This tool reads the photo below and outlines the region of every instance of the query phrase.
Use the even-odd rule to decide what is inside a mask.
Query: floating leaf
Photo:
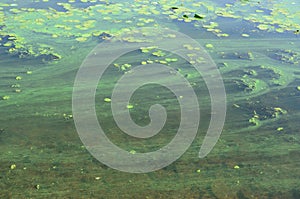
[[[205,47],[208,48],[213,48],[215,47],[211,44],[206,44]]]

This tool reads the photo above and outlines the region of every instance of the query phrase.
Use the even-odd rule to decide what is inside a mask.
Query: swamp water
[[[300,26],[299,3],[284,0],[278,1],[197,1],[159,1],[155,2],[139,1],[74,0],[64,1],[13,1],[3,0],[0,4],[0,98],[0,148],[1,152],[0,175],[0,198],[300,198],[299,182],[300,174],[300,121]],[[158,103],[166,107],[168,116],[165,125],[160,133],[149,139],[142,140],[128,136],[120,130],[113,119],[109,100],[116,82],[122,75],[141,63],[159,63],[169,65],[185,77],[191,84],[199,100],[201,115],[198,133],[189,149],[176,161],[163,169],[143,174],[131,174],[112,169],[99,162],[86,150],[77,133],[72,115],[72,90],[77,71],[85,58],[94,47],[111,36],[118,36],[135,28],[152,27],[156,26],[169,28],[187,34],[205,48],[216,64],[222,75],[227,95],[227,112],[225,124],[220,138],[211,152],[204,159],[199,159],[198,153],[210,121],[211,110],[208,90],[201,76],[190,64],[195,61],[191,52],[190,63],[175,54],[154,48],[137,50],[121,57],[109,66],[98,86],[95,99],[97,116],[102,127],[111,141],[120,147],[132,153],[144,153],[157,150],[172,141],[180,122],[180,110],[178,100],[170,90],[156,84],[146,85],[137,90],[131,98],[129,107],[132,118],[137,125],[147,125],[150,121],[148,111],[151,105]],[[134,37],[123,38],[124,42],[132,43],[137,42]],[[187,45],[181,48],[194,49]]]

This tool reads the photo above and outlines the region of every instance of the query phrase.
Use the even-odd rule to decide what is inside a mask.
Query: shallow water
[[[279,1],[208,1],[161,1],[149,3],[145,1],[78,1],[72,2],[56,1],[28,3],[14,0],[15,6],[9,1],[2,1],[0,13],[0,89],[0,146],[1,154],[0,171],[0,198],[7,198],[268,198],[299,198],[300,156],[300,120],[300,62],[299,17],[296,10],[300,6],[298,2],[286,2],[282,6]],[[160,52],[162,56],[153,55],[154,50],[146,53],[138,50],[121,57],[109,66],[98,85],[95,97],[96,110],[98,121],[109,139],[119,147],[132,153],[145,153],[157,150],[169,143],[173,139],[180,124],[180,100],[166,88],[156,84],[146,85],[137,90],[130,100],[130,112],[134,123],[143,126],[150,122],[148,112],[151,105],[158,103],[166,108],[168,117],[162,130],[156,135],[147,139],[134,138],[124,133],[117,125],[112,115],[111,102],[104,102],[104,98],[110,98],[114,87],[118,79],[144,61],[157,62],[175,57],[177,61],[164,63],[176,70],[190,82],[197,96],[200,109],[200,123],[197,135],[190,147],[180,158],[168,166],[157,171],[141,174],[126,173],[111,168],[100,162],[90,154],[80,139],[75,126],[72,114],[72,92],[76,74],[83,60],[96,45],[105,41],[103,35],[117,37],[128,29],[148,26],[167,27],[185,34],[197,41],[211,56],[222,75],[227,97],[227,108],[225,124],[221,136],[213,149],[205,158],[199,159],[198,154],[210,122],[211,104],[208,89],[202,77],[191,65],[188,61],[171,52]],[[194,14],[203,15],[203,19],[194,19]],[[122,64],[132,64],[127,68],[122,68]],[[260,24],[267,24],[268,28],[264,29]],[[204,47],[208,44],[212,44],[214,48]],[[216,22],[217,26],[212,26],[210,22]],[[124,43],[137,42],[133,39]],[[22,8],[35,8],[28,10]]]

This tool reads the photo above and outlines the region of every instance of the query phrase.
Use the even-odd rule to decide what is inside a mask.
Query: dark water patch
[[[251,38],[259,39],[282,38],[295,38],[296,36],[295,34],[291,32],[287,32],[279,33],[275,31],[262,31],[257,28],[257,26],[261,23],[256,23],[252,22],[242,19],[235,19],[226,17],[218,16],[215,21],[219,24],[219,28],[223,31],[221,32],[227,33],[229,34],[229,38],[241,38],[248,39],[240,35],[244,34],[248,34],[250,39]],[[279,28],[279,26],[274,25],[274,29]]]
[[[51,1],[43,2],[35,2],[23,1],[19,1],[18,4],[17,8],[25,8],[44,9],[48,10],[47,9],[51,8],[59,12],[65,12],[69,11],[62,5],[59,5],[59,3],[69,4],[73,7],[76,8],[80,8],[84,9],[89,7],[92,6],[100,4],[111,4],[102,1],[92,2],[84,2],[78,1],[70,3],[68,0],[49,0]],[[15,8],[14,6],[13,8]]]
[[[225,17],[220,16],[216,18],[215,23],[216,21],[219,25],[219,28],[225,33],[229,34],[230,38],[241,38],[241,34],[245,34],[244,33],[248,34],[252,36],[252,30],[255,28],[254,25],[245,20],[241,19],[236,19]]]
[[[237,78],[227,79],[225,75],[224,77],[224,81],[223,79],[226,89],[226,93],[230,95],[239,94],[237,93],[244,92],[244,91],[245,88],[243,86],[239,86],[238,82],[240,82],[240,79]]]
[[[271,85],[275,83],[271,83],[275,80],[279,80],[282,74],[281,71],[276,69],[276,67],[260,65],[261,66],[249,66],[245,67],[242,69],[233,70],[229,72],[224,73],[223,77],[226,78],[231,78],[235,79],[240,78],[240,79],[245,78],[252,78],[259,79],[263,81],[267,82]]]
[[[226,51],[228,52],[224,52],[220,53],[220,58],[223,59],[240,60],[238,59],[243,60],[253,60],[254,58],[253,53],[248,51],[249,52],[236,51],[238,52],[232,52]]]
[[[218,0],[214,1],[218,3],[217,4],[223,7],[225,7],[227,3],[228,4],[233,4],[237,1],[235,0]]]
[[[172,23],[175,23],[179,29],[179,31],[189,36],[194,39],[217,39],[218,37],[210,32],[209,32],[204,28],[202,26],[198,27],[196,27],[192,24],[194,23],[188,23],[183,21],[173,20]]]
[[[47,9],[51,8],[54,9],[59,12],[65,12],[67,11],[64,7],[57,4],[58,3],[68,3],[68,0],[60,0],[62,1],[54,0],[50,0],[52,1],[42,2],[38,2],[40,3],[25,1],[20,1],[18,4],[18,8],[26,8],[43,9]]]
[[[298,51],[287,49],[272,49],[267,51],[267,56],[273,59],[284,63],[291,64],[299,64],[300,62],[300,52]]]
[[[282,89],[277,92],[271,92],[270,94],[274,96],[276,96],[276,104],[279,106],[285,107],[288,111],[292,113],[296,113],[300,111],[300,92],[297,88],[300,84],[300,79],[296,79],[296,80],[289,84],[286,88]]]
[[[114,4],[113,2],[109,1],[103,2],[105,1],[90,2],[85,2],[77,1],[76,3],[72,4],[74,7],[79,8],[83,8],[83,9],[87,8],[91,6],[96,6],[94,5],[102,4],[107,5]]]

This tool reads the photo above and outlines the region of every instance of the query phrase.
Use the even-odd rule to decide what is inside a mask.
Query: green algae
[[[259,81],[259,80],[251,78],[247,77],[249,76],[244,76],[241,80],[236,83],[244,90],[244,91],[249,92],[255,91],[257,89],[257,85]]]
[[[2,96],[2,100],[6,100],[10,99],[10,96],[4,95],[6,96]]]
[[[109,98],[104,98],[104,102],[111,102],[111,99]]]
[[[151,54],[158,57],[162,57],[166,55],[166,53],[160,50],[156,51]]]
[[[287,155],[284,151],[298,150],[297,146],[293,147],[292,143],[288,142],[287,146],[277,140],[283,139],[280,137],[273,138],[267,131],[260,130],[261,127],[270,128],[274,131],[279,127],[284,128],[284,132],[290,130],[284,123],[278,124],[281,118],[285,119],[286,115],[289,115],[290,111],[285,113],[285,108],[280,106],[283,111],[279,111],[277,103],[281,101],[276,101],[274,96],[273,100],[273,104],[268,106],[262,102],[261,108],[256,104],[249,114],[242,112],[243,114],[247,114],[247,118],[245,121],[254,129],[246,129],[248,133],[238,134],[236,138],[232,135],[235,129],[233,127],[226,129],[226,127],[222,137],[215,151],[211,155],[211,162],[201,162],[201,179],[199,179],[199,175],[195,178],[190,171],[196,171],[199,167],[199,160],[197,159],[191,162],[191,156],[186,155],[179,161],[164,170],[157,173],[147,175],[150,179],[154,179],[155,183],[152,183],[153,180],[140,179],[136,176],[127,175],[113,172],[106,168],[95,168],[94,162],[88,157],[81,162],[81,156],[75,160],[70,160],[70,162],[64,163],[66,158],[71,157],[74,159],[74,153],[68,153],[68,151],[74,151],[79,154],[85,154],[85,151],[81,150],[73,150],[69,147],[76,144],[72,143],[68,143],[69,146],[63,147],[55,145],[40,143],[36,144],[35,140],[31,138],[31,144],[40,148],[27,151],[30,147],[26,145],[24,148],[19,148],[17,149],[23,152],[19,154],[22,158],[27,152],[36,166],[33,168],[30,164],[26,165],[29,171],[30,172],[22,172],[23,164],[18,162],[16,171],[23,173],[22,178],[22,182],[16,182],[11,176],[7,176],[11,179],[6,180],[5,171],[3,171],[4,175],[2,180],[6,183],[13,182],[14,184],[9,188],[10,192],[17,185],[23,185],[24,181],[24,177],[31,180],[32,176],[31,171],[38,173],[46,171],[57,177],[54,182],[59,182],[54,185],[49,182],[52,178],[50,177],[44,180],[38,177],[32,185],[27,185],[34,187],[39,184],[39,191],[33,193],[32,189],[24,189],[24,196],[33,197],[41,197],[41,191],[49,196],[48,192],[55,190],[56,196],[59,197],[65,197],[67,193],[65,189],[68,185],[79,189],[85,186],[90,188],[94,187],[96,191],[93,193],[101,193],[103,197],[112,197],[111,190],[117,190],[115,197],[119,197],[124,191],[129,195],[132,193],[138,194],[132,190],[142,190],[138,193],[147,197],[147,192],[149,195],[154,194],[154,197],[176,197],[180,196],[184,197],[188,196],[197,198],[201,193],[201,197],[205,197],[209,198],[215,196],[223,197],[224,192],[230,194],[231,198],[235,198],[242,197],[242,195],[254,197],[263,197],[262,193],[266,194],[265,197],[272,197],[272,193],[270,193],[270,187],[280,191],[289,191],[293,188],[282,188],[292,185],[293,181],[283,176],[281,168],[282,158],[289,161],[288,157],[299,157],[297,152],[295,156],[291,152]],[[9,34],[11,38],[17,38],[11,41],[13,48],[18,49],[17,51],[12,50],[9,52],[13,55],[23,51],[23,58],[27,57],[27,51],[30,55],[37,56],[41,54],[45,55],[53,53],[58,53],[61,57],[56,68],[55,65],[51,65],[52,70],[48,70],[47,76],[45,71],[44,79],[51,73],[51,77],[56,77],[59,83],[61,80],[54,75],[63,74],[68,74],[68,69],[57,72],[56,71],[67,66],[66,61],[62,58],[67,58],[64,53],[60,51],[60,45],[64,46],[64,49],[68,49],[75,45],[74,50],[75,54],[83,54],[86,52],[76,51],[76,47],[92,42],[101,42],[100,34],[103,32],[114,35],[127,30],[119,27],[123,27],[123,25],[127,23],[126,28],[128,28],[128,24],[132,24],[129,26],[134,26],[141,20],[133,20],[126,16],[123,20],[123,15],[122,11],[129,12],[133,9],[142,13],[144,13],[143,20],[152,17],[151,13],[160,12],[156,7],[154,10],[152,4],[141,6],[146,3],[138,0],[137,5],[131,6],[122,3],[120,10],[116,5],[110,6],[106,9],[105,6],[97,6],[99,11],[84,16],[83,14],[87,12],[87,10],[80,12],[82,16],[82,18],[75,15],[73,20],[71,16],[65,16],[62,14],[54,14],[58,11],[53,11],[53,15],[57,18],[57,23],[51,23],[54,18],[50,17],[51,30],[39,30],[34,33],[41,37],[42,41],[36,42],[29,35],[35,28],[29,27],[25,30],[29,32],[20,37],[18,32],[17,35]],[[294,79],[293,72],[297,70],[297,65],[289,63],[283,60],[275,59],[268,60],[258,49],[253,50],[253,46],[251,47],[250,43],[244,42],[245,50],[234,44],[225,45],[227,49],[221,49],[226,52],[231,50],[229,46],[233,48],[237,52],[244,51],[243,53],[233,54],[216,59],[223,67],[224,71],[229,70],[233,70],[237,67],[242,68],[242,74],[240,78],[244,78],[242,92],[238,93],[244,98],[236,99],[235,101],[239,106],[238,110],[242,110],[248,107],[243,102],[246,98],[250,98],[246,101],[259,101],[255,98],[255,92],[259,95],[263,94],[263,92],[270,92],[285,86]],[[242,17],[243,13],[237,13],[239,3],[234,3],[229,6],[224,7],[220,6],[211,6],[210,8],[206,1],[199,3],[193,3],[193,6],[186,2],[182,6],[176,1],[172,1],[172,5],[176,5],[178,7],[186,7],[186,9],[181,8],[182,13],[178,12],[177,15],[171,15],[166,9],[165,17],[171,19],[175,16],[175,20],[179,21],[182,17],[183,12],[189,16],[189,20],[184,20],[183,23],[204,24],[211,24],[205,20],[215,20],[211,13],[220,15],[223,13],[222,17],[233,18]],[[61,98],[66,95],[67,89],[62,89],[59,91],[56,89],[66,85],[55,84],[53,89],[48,86],[51,84],[45,84],[39,76],[41,71],[36,72],[31,76],[35,81],[34,85],[38,88],[42,85],[48,89],[41,94],[36,94],[42,91],[29,88],[32,82],[27,82],[25,76],[21,83],[25,93],[21,93],[19,97],[10,91],[5,91],[7,95],[12,95],[11,99],[6,101],[2,101],[1,108],[3,107],[4,103],[9,103],[13,104],[17,102],[19,105],[26,104],[29,99],[34,100],[37,104],[41,95],[45,95],[44,102],[53,99],[53,96]],[[44,135],[45,137],[49,136],[49,133],[58,136],[65,136],[68,131],[71,138],[72,137],[77,137],[70,133],[68,129],[72,129],[71,125],[66,126],[59,123],[56,115],[59,110],[50,110],[54,107],[47,107],[42,111],[29,106],[26,106],[30,109],[36,110],[36,116],[42,116],[35,119],[34,122],[41,121],[41,117],[54,117],[53,121],[59,128],[47,131]],[[49,156],[49,160],[56,159],[62,155],[64,155],[64,161],[59,160],[61,167],[58,163],[57,169],[53,169],[52,165],[42,161],[38,162],[31,156],[37,152],[37,157],[43,155],[44,159]],[[24,129],[24,135],[31,135],[34,131],[30,125],[23,124],[20,118],[17,123],[14,122],[13,126],[20,124],[17,128]],[[93,17],[97,17],[104,13],[108,13],[103,18],[105,22],[94,22],[92,26],[85,27],[80,24],[92,19]],[[207,27],[208,32],[211,32],[216,35],[219,34],[224,34],[221,26],[215,26],[214,28]],[[205,40],[200,42],[204,44],[208,42],[213,44],[215,47],[211,52],[213,53],[218,52],[219,48],[223,46],[217,43],[221,41],[219,40],[214,42]],[[271,24],[271,19],[265,18],[263,19],[258,19],[260,24],[264,20],[269,20],[267,31],[278,31],[274,28],[277,24]],[[237,162],[232,162],[221,157],[227,155],[238,158],[243,163]],[[172,55],[169,59],[166,55],[161,57],[153,56],[157,58],[156,62],[164,61],[171,63]],[[200,20],[193,20],[193,14],[196,13],[205,13],[206,17]],[[234,166],[239,166],[241,172],[245,172],[238,175],[230,173],[230,169],[234,168]],[[179,69],[183,73],[185,73],[187,69],[180,59],[177,59]],[[261,159],[257,160],[257,156],[265,158],[262,159],[273,159],[280,158],[277,163],[266,161],[261,164]],[[288,184],[273,183],[275,179],[270,184],[270,177],[265,177],[275,175],[279,181],[283,181]],[[249,7],[255,11],[258,9],[254,7],[254,2],[243,2],[246,11],[248,5]],[[22,73],[12,73],[7,83],[9,86],[14,83],[14,77]],[[101,178],[95,186],[90,180],[100,173],[102,174]],[[127,70],[126,63],[133,66],[135,65],[127,60],[123,62],[120,62],[118,67],[123,68]],[[46,26],[45,22],[49,20],[37,20],[36,28],[42,26]],[[70,15],[77,9],[75,5],[72,5],[75,7],[65,5],[64,7],[70,9]],[[21,10],[17,13],[24,17],[23,12],[35,12],[31,9]],[[167,1],[162,2],[156,2],[161,6],[170,8]],[[262,44],[257,44],[257,48],[264,46],[270,48],[274,48],[274,46],[261,43]],[[257,16],[264,16],[263,12],[254,12],[258,15],[250,15],[253,19]],[[254,58],[252,60],[248,54],[248,48],[253,51]],[[271,87],[264,87],[264,89],[259,89],[261,84],[265,82]],[[13,30],[12,26],[19,27],[16,25],[9,24],[11,29],[3,34],[6,35]],[[76,42],[76,38],[86,38],[86,42]],[[250,176],[257,175],[259,180],[248,179],[248,175]],[[278,94],[289,95],[289,93],[279,89]],[[228,122],[239,124],[238,121],[231,120],[229,112],[229,116]],[[143,62],[150,63],[149,57],[143,57]],[[245,95],[244,88],[251,87],[253,83],[255,89],[246,89],[247,91]],[[256,143],[268,138],[267,144]],[[60,18],[65,18],[71,18],[60,24]],[[158,50],[150,50],[142,52],[150,54]],[[197,81],[195,84],[195,89],[199,89],[200,85]],[[80,176],[82,182],[76,184],[78,176]],[[129,38],[127,41],[136,42],[135,38]],[[242,169],[246,167],[250,171],[248,174]],[[292,168],[287,167],[283,170],[294,171]],[[72,81],[72,78],[62,78],[66,81]],[[148,193],[150,189],[155,189],[155,193]],[[57,154],[55,151],[58,147],[62,148]],[[194,50],[194,47],[190,46],[185,46],[191,50]],[[264,63],[265,67],[252,67],[257,66]],[[267,78],[263,78],[263,75],[267,74],[271,74]],[[13,153],[11,157],[15,159],[17,153]],[[147,188],[145,189],[139,185],[146,184]],[[230,101],[232,96],[237,97],[235,95],[228,94]],[[222,181],[223,177],[229,183],[227,184]],[[196,5],[200,5],[198,10],[192,8],[197,6]],[[47,43],[47,47],[40,44],[44,42]],[[61,175],[65,175],[64,180],[61,181]],[[114,26],[118,28],[114,30],[109,28]],[[68,107],[68,103],[64,103],[64,108]],[[230,177],[224,174],[224,171],[229,173]],[[186,181],[186,175],[189,175],[189,181]],[[169,190],[170,185],[173,187],[171,193]],[[84,195],[88,195],[88,193],[82,192],[80,193]],[[241,137],[245,138],[246,141],[241,141]],[[69,178],[65,176],[76,176],[73,178]],[[74,142],[79,146],[80,146],[80,142]],[[243,153],[241,152],[247,149],[247,153]],[[177,171],[184,173],[184,177]],[[103,185],[99,189],[99,182]],[[201,11],[202,7],[208,10]],[[68,184],[67,179],[73,182]],[[268,98],[269,94],[262,97]],[[50,102],[55,105],[60,103]],[[282,152],[277,149],[282,147]],[[205,180],[205,185],[200,184]],[[76,193],[79,193],[74,190],[74,198]],[[268,145],[274,145],[273,149]],[[168,191],[168,195],[164,195],[166,191]],[[215,173],[217,173],[217,178],[214,177]],[[118,185],[116,180],[121,181]],[[23,37],[23,41],[18,43],[21,39]],[[257,113],[252,112],[254,108]],[[256,135],[250,134],[254,131]],[[88,177],[81,177],[84,175],[88,175]],[[174,181],[176,181],[176,186],[174,187]],[[295,92],[295,85],[292,87]],[[67,171],[62,168],[69,168]],[[70,4],[75,2],[70,0]],[[129,11],[125,11],[128,6]],[[118,12],[113,10],[118,8]],[[26,89],[31,89],[27,93]],[[29,112],[24,111],[24,115]],[[242,117],[240,113],[237,117]],[[189,168],[186,167],[188,161]],[[281,172],[276,172],[277,168]],[[297,180],[293,182],[297,185]],[[254,141],[249,143],[249,140],[253,140]],[[68,66],[70,68],[74,69],[76,68]],[[99,99],[103,101],[104,97]],[[17,176],[19,174],[15,173],[13,174]],[[124,186],[124,184],[129,184],[128,186]],[[194,59],[192,54],[189,55]],[[265,60],[261,60],[262,56]],[[135,61],[139,63],[141,60]],[[52,128],[44,128],[48,130]],[[41,136],[41,132],[39,132],[39,136]],[[48,149],[51,147],[56,149]],[[44,149],[44,153],[40,152]],[[272,163],[272,167],[268,166]],[[260,174],[263,170],[264,174]],[[250,189],[248,183],[251,184]],[[280,28],[285,30],[285,27]],[[51,38],[51,41],[46,41]],[[292,79],[287,79],[288,76]],[[245,143],[245,148],[242,148]],[[214,175],[209,174],[214,172]],[[149,21],[150,24],[154,22]],[[272,84],[274,88],[272,91]],[[199,147],[195,145],[194,148]],[[244,156],[240,159],[242,154]],[[238,178],[239,183],[236,182]],[[71,57],[67,60],[70,61]],[[243,77],[246,73],[247,76]],[[123,22],[117,22],[121,20]],[[108,24],[114,24],[113,26]],[[13,46],[17,44],[19,46]],[[75,65],[79,63],[79,60]],[[8,148],[13,151],[12,148]],[[86,197],[92,197],[91,195]],[[230,90],[230,85],[228,87]],[[19,191],[14,192],[18,193]]]
[[[213,48],[215,47],[211,44],[206,44],[205,47],[209,49]]]
[[[16,46],[7,51],[10,53],[20,54],[20,57],[45,55],[44,50],[36,50],[43,47],[38,46],[40,42],[36,42],[31,35],[32,32],[40,36],[44,34],[48,35],[47,40],[50,44],[52,39],[65,39],[70,40],[74,39],[80,42],[84,42],[95,36],[92,35],[99,35],[99,28],[104,29],[101,31],[110,34],[118,34],[124,31],[123,29],[129,24],[133,26],[156,25],[155,17],[150,16],[154,14],[158,16],[158,14],[164,15],[172,19],[182,20],[182,15],[186,23],[192,23],[198,27],[197,21],[201,19],[203,28],[219,37],[229,37],[230,35],[219,28],[217,23],[212,21],[216,16],[221,16],[225,18],[239,18],[253,22],[258,23],[257,28],[263,31],[275,31],[279,33],[286,31],[294,31],[299,30],[299,26],[296,22],[300,19],[293,8],[296,7],[287,2],[284,5],[278,4],[260,9],[256,9],[261,5],[251,2],[237,2],[233,4],[225,4],[225,7],[206,1],[196,3],[188,0],[184,5],[176,1],[169,2],[165,1],[154,2],[146,6],[143,5],[144,1],[139,1],[134,4],[126,3],[115,3],[93,4],[83,9],[78,7],[74,0],[67,3],[57,3],[57,5],[63,7],[66,11],[62,12],[50,7],[42,9],[28,8],[19,8],[17,4],[3,4],[0,7],[11,7],[10,12],[6,13],[1,12],[1,23],[6,25],[2,32],[2,36],[10,35],[12,33],[16,34],[16,39],[11,43],[3,44],[7,46]],[[136,20],[130,20],[129,15],[136,11],[139,16]],[[55,46],[52,51],[46,53],[46,55],[61,54]],[[269,9],[271,12],[271,18],[262,10]],[[288,22],[281,16],[289,14]],[[127,42],[138,42],[131,38],[127,38]],[[243,14],[254,11],[250,17]],[[110,28],[112,25],[119,28],[116,31]],[[177,6],[169,7],[170,3],[181,6]],[[94,3],[98,1],[83,1],[83,3],[89,2]],[[242,34],[243,37],[249,37],[249,34]],[[102,18],[102,21],[95,20],[95,18]],[[273,28],[278,25],[281,28]],[[106,30],[101,27],[108,27]],[[156,5],[161,5],[161,10],[158,6]],[[13,23],[17,21],[21,23]]]
[[[274,50],[269,52],[269,56],[273,59],[277,60],[284,63],[292,64],[296,65],[300,63],[300,53],[299,51],[284,49],[276,49]]]

